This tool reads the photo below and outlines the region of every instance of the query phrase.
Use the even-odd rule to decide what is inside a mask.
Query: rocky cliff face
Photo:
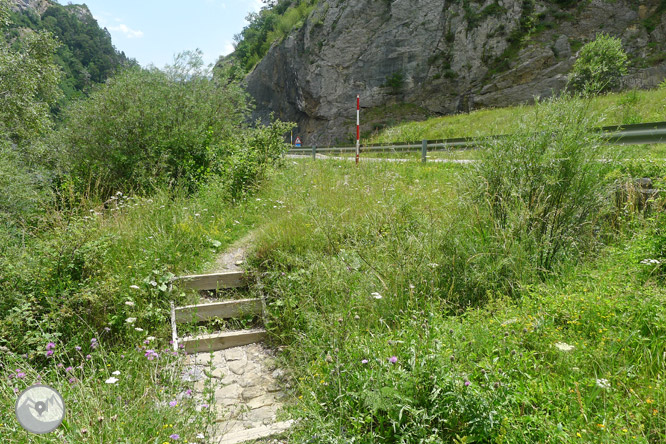
[[[575,51],[602,31],[620,37],[633,63],[625,84],[634,87],[653,87],[666,76],[666,66],[660,62],[666,58],[666,16],[661,16],[660,0],[591,0],[580,2],[524,0],[321,0],[304,25],[272,48],[246,79],[247,89],[257,102],[256,117],[266,119],[272,111],[280,118],[297,122],[305,144],[325,145],[349,141],[355,130],[355,96],[360,93],[364,116],[362,130],[368,132],[393,118],[422,118],[435,114],[445,114],[492,106],[504,106],[532,101],[535,96],[546,97],[563,88],[575,58]],[[569,9],[558,5],[573,4]]]

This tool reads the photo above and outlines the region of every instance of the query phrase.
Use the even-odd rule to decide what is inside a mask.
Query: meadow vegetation
[[[262,273],[260,292],[267,296],[274,342],[284,346],[284,361],[293,371],[299,400],[289,413],[306,419],[294,438],[296,442],[504,442],[634,442],[657,443],[666,439],[666,393],[662,376],[666,367],[666,332],[663,328],[663,204],[656,201],[645,207],[639,194],[632,193],[634,177],[652,177],[660,188],[666,172],[663,163],[612,160],[598,163],[596,155],[610,156],[586,129],[593,116],[586,101],[557,100],[539,104],[532,118],[523,119],[522,125],[544,129],[501,140],[478,154],[483,161],[473,165],[365,163],[306,161],[277,173],[271,187],[288,209],[264,228],[251,264]]]

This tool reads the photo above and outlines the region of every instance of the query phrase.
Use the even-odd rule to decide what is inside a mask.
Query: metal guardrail
[[[666,143],[666,122],[650,122],[645,123],[626,125],[609,126],[593,129],[602,133],[601,137],[610,145],[622,145]],[[422,152],[422,158],[425,162],[425,152],[455,149],[469,149],[476,148],[490,140],[502,138],[510,135],[501,135],[487,136],[475,138],[469,137],[436,140],[427,140],[413,143],[403,142],[387,145],[361,145],[362,152],[383,152],[387,151],[402,152]],[[295,148],[289,149],[288,154],[316,156],[317,153],[336,152],[336,153],[355,152],[356,148],[352,146],[318,148],[314,146],[309,147]]]

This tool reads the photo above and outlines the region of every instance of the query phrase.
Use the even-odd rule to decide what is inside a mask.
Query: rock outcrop
[[[430,115],[457,113],[481,107],[505,106],[532,101],[535,96],[546,97],[564,88],[577,50],[601,31],[621,37],[633,64],[625,83],[632,87],[653,87],[666,76],[666,65],[659,63],[666,58],[666,16],[654,17],[661,11],[659,0],[631,1],[627,0],[571,2],[571,8],[559,7],[566,1],[509,0],[321,0],[303,26],[275,45],[246,78],[247,89],[258,105],[255,117],[266,119],[272,111],[280,119],[297,121],[304,144],[326,145],[350,141],[355,131],[355,96],[360,93],[364,117],[362,130],[367,133],[393,118],[424,118]]]

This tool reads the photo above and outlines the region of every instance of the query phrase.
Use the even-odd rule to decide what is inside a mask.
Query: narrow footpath
[[[277,415],[288,396],[285,390],[289,388],[285,371],[277,367],[274,357],[274,351],[255,341],[263,338],[263,330],[241,330],[237,332],[245,337],[255,331],[257,335],[242,341],[247,345],[233,346],[239,340],[226,338],[208,343],[203,340],[195,342],[197,338],[181,339],[187,350],[194,347],[185,360],[186,370],[182,376],[183,380],[194,382],[195,393],[205,404],[209,398],[206,393],[214,393],[214,405],[209,406],[215,418],[213,428],[207,432],[211,442],[218,444],[234,444],[246,442],[287,443],[285,439],[275,439],[276,436],[284,436],[294,421],[277,421]],[[197,276],[235,276],[243,272],[243,266],[248,249],[252,242],[251,234],[237,242],[218,258],[210,274]],[[219,305],[238,301],[218,301],[208,298],[202,298],[202,305],[177,308],[175,312],[180,314],[191,313],[193,308],[198,310],[195,314],[202,320],[206,311],[215,308],[217,316],[222,317]],[[258,307],[260,314],[262,305],[247,298],[244,307]],[[226,279],[232,286],[242,288],[242,281],[236,284]],[[219,279],[214,285],[221,289],[223,281]]]

